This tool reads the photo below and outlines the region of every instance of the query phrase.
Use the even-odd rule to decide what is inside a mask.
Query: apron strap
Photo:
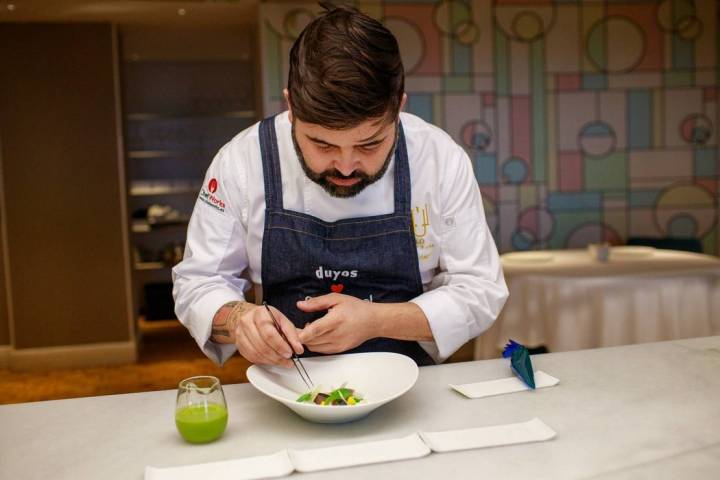
[[[407,149],[402,123],[398,121],[398,129],[399,129],[395,155],[394,209],[396,214],[409,214],[411,206],[411,190],[409,164]]]
[[[263,120],[260,124],[259,129],[259,136],[265,188],[265,197],[266,209],[273,211],[282,210],[283,206],[282,180],[281,175],[279,153],[277,142],[275,127],[275,121],[276,115]]]

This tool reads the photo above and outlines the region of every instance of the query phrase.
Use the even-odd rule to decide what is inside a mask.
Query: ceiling
[[[192,0],[180,1],[158,0],[134,0],[130,1],[108,0],[0,0],[0,22],[110,22],[122,25],[158,25],[178,27],[184,26],[201,27],[244,25],[255,21],[258,0]]]

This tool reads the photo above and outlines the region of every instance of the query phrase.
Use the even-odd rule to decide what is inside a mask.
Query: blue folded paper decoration
[[[530,388],[535,389],[534,371],[532,365],[528,349],[524,346],[510,339],[508,344],[504,347],[503,354],[504,359],[510,357],[511,367],[515,374]]]

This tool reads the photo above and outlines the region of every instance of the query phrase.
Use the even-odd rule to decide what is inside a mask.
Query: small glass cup
[[[588,245],[588,251],[591,257],[595,260],[601,262],[606,262],[609,260],[610,252],[610,246],[608,242],[604,242],[600,243],[592,243]]]
[[[211,376],[196,376],[182,380],[179,384],[176,405],[175,418],[176,426],[180,434],[188,443],[208,443],[220,438],[226,429],[228,418],[227,406],[221,384],[218,378]]]

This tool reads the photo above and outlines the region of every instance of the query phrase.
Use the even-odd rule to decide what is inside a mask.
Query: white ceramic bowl
[[[315,357],[301,359],[315,385],[321,385],[323,392],[328,392],[346,382],[346,386],[360,392],[365,400],[355,405],[349,406],[324,406],[313,404],[296,402],[297,398],[308,390],[296,370],[279,367],[252,365],[247,371],[247,377],[251,384],[262,393],[280,402],[305,419],[321,423],[341,423],[360,419],[379,407],[401,396],[415,384],[419,371],[415,362],[407,356],[385,352],[372,352]]]

